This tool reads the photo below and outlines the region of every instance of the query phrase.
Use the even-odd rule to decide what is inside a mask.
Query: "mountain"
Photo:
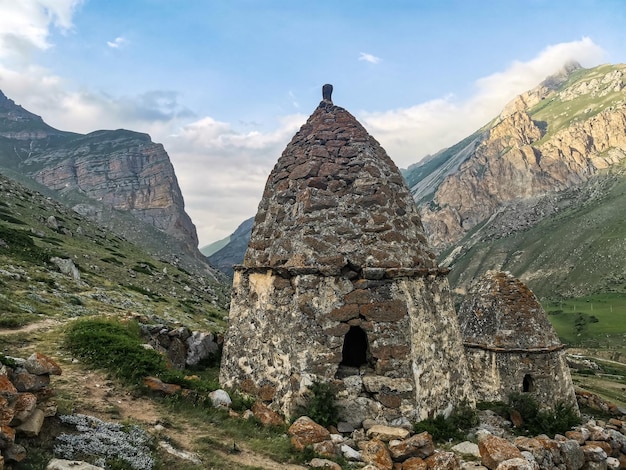
[[[233,265],[240,264],[243,262],[244,256],[249,242],[254,221],[254,216],[243,222],[228,238],[229,242],[208,257],[210,264],[228,276],[232,278],[233,274]]]
[[[112,230],[153,250],[162,242],[145,238],[150,229],[131,227],[119,221],[114,212],[131,214],[140,225],[154,227],[167,236],[167,242],[172,249],[159,250],[164,257],[171,250],[171,260],[181,260],[186,266],[195,268],[202,272],[211,273],[210,269],[202,265],[204,259],[197,248],[198,239],[195,227],[184,209],[183,197],[168,155],[162,145],[152,142],[148,135],[126,130],[100,130],[85,135],[57,130],[46,124],[41,118],[17,105],[0,91],[0,166],[4,173],[16,177],[25,176],[55,191],[78,212],[108,226]]]
[[[586,71],[576,64],[568,64],[560,73],[547,79],[537,87],[515,98],[491,124],[462,143],[459,148],[448,152],[435,169],[417,178],[413,175],[420,167],[414,168],[406,176],[412,183],[412,192],[420,204],[422,219],[434,247],[440,250],[458,241],[471,229],[513,201],[535,197],[581,184],[600,171],[622,160],[626,155],[626,108],[624,104],[624,76],[626,66],[604,66]],[[441,171],[451,167],[455,168],[453,172]]]
[[[624,165],[626,154],[626,65],[606,65],[586,70],[575,64],[567,64],[561,72],[547,79],[535,88],[515,98],[491,123],[456,145],[407,170],[405,177],[410,183],[432,245],[441,253],[441,260],[452,267],[451,282],[462,294],[472,278],[489,269],[507,269],[525,281],[541,296],[580,296],[592,293],[622,290],[626,267],[623,255],[625,230],[623,211]]]

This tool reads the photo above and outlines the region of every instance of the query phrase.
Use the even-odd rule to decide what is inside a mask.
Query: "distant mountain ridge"
[[[22,108],[0,92],[0,166],[25,176],[73,200],[73,208],[80,213],[98,221],[114,231],[121,229],[110,210],[130,213],[139,221],[157,229],[171,238],[172,260],[186,258],[189,264],[207,270],[202,264],[204,260],[197,247],[198,241],[196,229],[184,208],[184,200],[170,159],[162,145],[152,142],[148,135],[127,130],[100,130],[85,135],[57,130],[45,123],[42,118]],[[126,227],[123,236],[140,243],[145,240],[133,234],[141,231]],[[161,250],[163,256],[169,250]]]

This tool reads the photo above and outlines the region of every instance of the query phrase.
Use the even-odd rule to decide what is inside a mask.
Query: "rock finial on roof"
[[[327,102],[331,104],[332,104],[332,99],[333,85],[331,84],[324,84],[322,88],[323,101]]]

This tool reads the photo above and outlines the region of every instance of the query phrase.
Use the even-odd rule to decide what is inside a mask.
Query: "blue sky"
[[[268,174],[289,140],[321,100],[321,84],[334,84],[333,101],[353,113],[383,146],[400,167],[406,167],[426,155],[453,144],[496,116],[509,100],[558,70],[566,60],[577,60],[584,66],[626,62],[626,0],[442,0],[436,1],[380,0],[305,1],[245,0],[0,0],[0,88],[7,96],[59,129],[85,133],[100,129],[125,128],[149,133],[156,142],[163,143],[173,162],[189,212],[198,229],[202,246],[231,233],[242,220],[254,215]]]

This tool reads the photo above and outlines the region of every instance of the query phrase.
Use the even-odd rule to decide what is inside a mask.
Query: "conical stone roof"
[[[534,294],[526,285],[509,273],[503,272],[489,271],[471,286],[459,310],[459,323],[465,344],[490,349],[519,350],[560,349],[562,345],[543,308]]]
[[[427,249],[426,239],[416,206],[398,169],[380,145],[348,111],[332,103],[327,93],[324,99],[289,143],[269,176],[256,218],[243,266],[247,268],[284,268],[349,269],[355,272],[364,267],[412,269],[436,267],[433,254]]]

